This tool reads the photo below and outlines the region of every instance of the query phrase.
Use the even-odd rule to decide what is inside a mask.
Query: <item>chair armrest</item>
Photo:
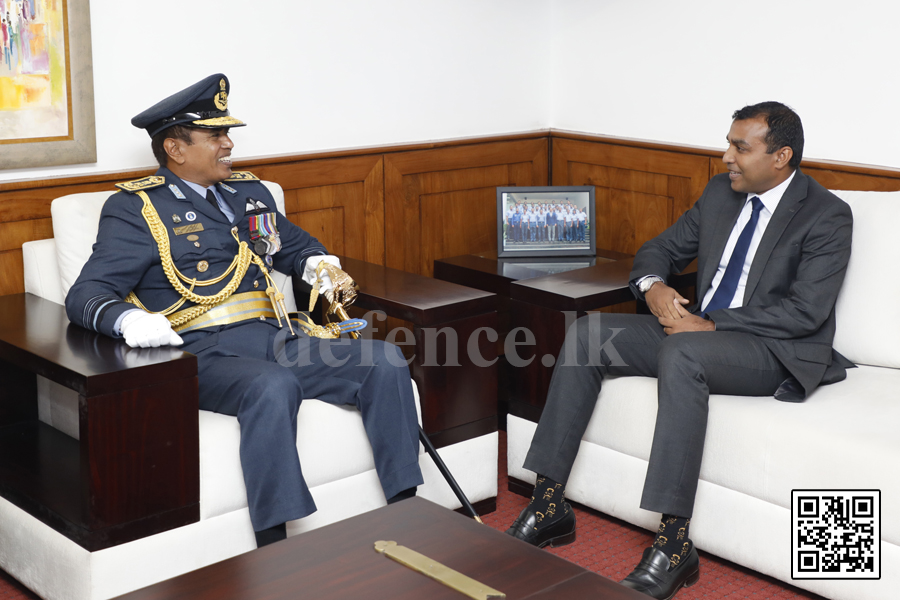
[[[0,297],[0,370],[5,384],[0,389],[0,495],[92,552],[199,520],[199,456],[197,366],[196,357],[174,348],[130,349],[125,343],[70,324],[63,306],[28,293]],[[39,374],[79,394],[79,440],[73,439],[38,420],[36,378]]]

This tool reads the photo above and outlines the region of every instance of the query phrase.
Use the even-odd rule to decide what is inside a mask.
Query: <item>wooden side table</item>
[[[597,258],[589,264],[578,264],[590,258],[565,258],[578,268],[548,275],[540,269],[538,261],[560,262],[565,259],[497,259],[495,255],[469,255],[436,260],[434,265],[435,277],[498,294],[498,319],[501,334],[497,354],[504,354],[501,365],[498,401],[501,424],[507,413],[534,421],[538,421],[544,405],[554,364],[563,342],[568,325],[588,312],[635,300],[627,282],[634,261],[632,255],[599,249]],[[523,361],[504,355],[505,337],[518,328],[524,328],[533,334],[534,345],[523,345],[517,354]],[[685,294],[696,278],[693,264],[681,274],[671,279],[671,283]],[[526,342],[525,334],[518,332],[515,341]],[[530,360],[524,367],[515,365]]]
[[[0,296],[0,368],[3,384],[0,388],[0,495],[92,552],[200,520],[197,357],[172,347],[133,352],[122,342],[70,324],[63,306],[30,294]],[[79,392],[79,441],[38,420],[36,374]]]
[[[466,255],[436,260],[434,264],[434,278],[467,286],[496,294],[499,332],[497,348],[499,358],[499,385],[497,399],[500,427],[504,428],[513,383],[520,380],[519,370],[511,366],[505,356],[506,337],[511,329],[520,325],[512,322],[511,286],[518,282],[537,278],[562,277],[566,274],[625,259],[631,259],[631,255],[609,250],[599,249],[596,257],[519,258],[497,258],[495,253],[486,253],[478,255]]]
[[[510,287],[510,320],[514,325],[531,331],[535,339],[533,359],[527,366],[517,369],[510,383],[508,406],[509,413],[535,422],[539,419],[545,403],[554,366],[564,341],[567,329],[575,320],[591,311],[634,300],[628,281],[634,259],[629,258],[567,273],[515,282]],[[693,263],[684,272],[669,279],[669,284],[687,294],[686,289],[694,285],[697,269]]]
[[[341,257],[342,266],[359,283],[361,294],[354,306],[365,309],[383,311],[388,315],[413,323],[415,357],[409,366],[420,393],[423,428],[437,448],[497,431],[497,348],[483,332],[476,333],[480,328],[497,329],[497,298],[495,294],[354,259]],[[472,356],[469,351],[470,340],[475,340],[480,356]],[[456,344],[448,343],[447,335],[455,335]],[[439,333],[447,328],[456,333]]]

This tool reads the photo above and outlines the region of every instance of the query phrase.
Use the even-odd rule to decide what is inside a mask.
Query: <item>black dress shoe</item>
[[[645,549],[641,562],[621,583],[625,586],[641,592],[658,600],[671,600],[682,587],[690,587],[699,580],[699,558],[696,548],[692,547],[687,557],[676,566],[671,567],[669,559],[666,554],[656,548],[652,547]]]
[[[569,504],[565,502],[562,507],[565,513],[561,518],[545,524],[537,524],[537,514],[530,505],[523,510],[513,524],[505,533],[542,549],[549,544],[553,547],[565,545],[573,542],[576,538],[576,521],[574,512]]]

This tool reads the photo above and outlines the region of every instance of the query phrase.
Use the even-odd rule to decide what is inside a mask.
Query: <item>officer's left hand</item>
[[[307,259],[302,278],[308,284],[315,287],[318,277],[316,272],[319,263],[323,261],[331,264],[340,269],[341,265],[338,257],[331,255],[319,255],[317,256],[312,256]],[[333,284],[329,275],[326,271],[321,274],[321,283],[319,287],[319,292],[328,297],[333,289]]]

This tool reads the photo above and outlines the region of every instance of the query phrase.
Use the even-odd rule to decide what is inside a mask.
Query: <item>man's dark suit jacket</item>
[[[766,228],[751,265],[741,308],[714,310],[709,315],[717,330],[749,333],[760,337],[802,386],[807,395],[819,385],[842,380],[852,363],[832,349],[835,327],[835,302],[844,278],[851,251],[852,214],[848,205],[798,169]],[[713,177],[698,201],[671,227],[642,246],[635,258],[631,281],[650,274],[665,276],[682,271],[693,259],[697,259],[697,297],[701,302],[710,286],[727,242],[748,194],[733,192],[727,173]],[[700,311],[697,304],[691,312]]]

